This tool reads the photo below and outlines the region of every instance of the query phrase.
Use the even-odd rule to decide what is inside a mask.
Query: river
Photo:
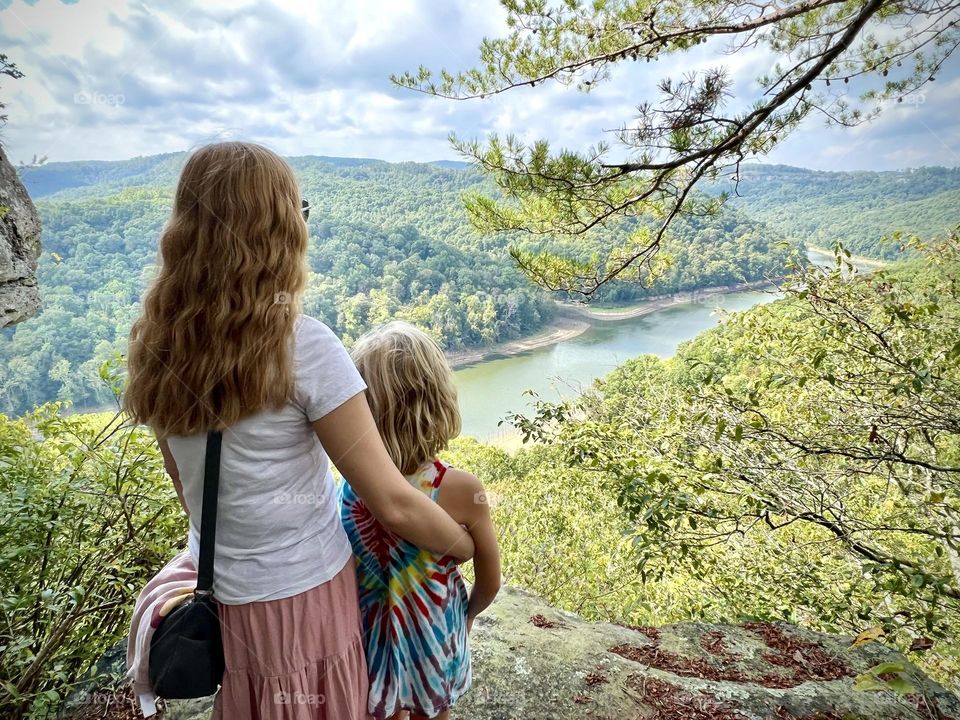
[[[542,399],[550,400],[571,397],[630,358],[650,353],[663,357],[672,356],[680,343],[717,324],[719,320],[718,308],[727,311],[743,310],[774,299],[778,296],[772,291],[748,291],[711,296],[703,301],[678,304],[642,317],[623,321],[598,323],[575,338],[513,356],[484,361],[455,371],[463,424],[462,434],[486,441],[505,440],[514,434],[510,426],[496,424],[510,412],[530,410],[531,398],[523,395],[524,390],[534,390]]]
[[[776,299],[779,294],[772,288],[766,291],[754,290],[707,296],[695,301],[675,305],[635,319],[598,323],[577,337],[517,355],[483,361],[456,371],[463,426],[462,434],[486,441],[515,445],[515,431],[508,424],[498,427],[498,422],[511,412],[530,411],[532,399],[522,393],[531,389],[546,401],[572,397],[627,360],[642,354],[654,354],[664,358],[673,355],[679,344],[716,325],[720,318],[718,311],[739,311]],[[832,263],[832,256],[812,249],[808,257],[817,264]]]

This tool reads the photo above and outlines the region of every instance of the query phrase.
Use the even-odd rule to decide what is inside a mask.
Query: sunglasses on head
[[[310,204],[308,200],[302,199],[301,203],[302,207],[302,212],[304,220],[308,220],[310,212]]]

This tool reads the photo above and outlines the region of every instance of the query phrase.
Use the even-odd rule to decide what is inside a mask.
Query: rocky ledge
[[[36,278],[37,260],[41,250],[39,216],[16,171],[0,148],[0,327],[16,323],[33,316],[37,312],[40,302]]]
[[[494,605],[476,621],[472,638],[474,687],[455,707],[451,717],[463,720],[863,720],[960,720],[960,699],[927,677],[898,653],[877,641],[853,648],[853,638],[821,634],[783,624],[750,623],[739,626],[696,624],[680,624],[656,628],[630,627],[585,621],[573,614],[554,609],[535,596],[514,588],[504,588]],[[900,691],[855,689],[855,678],[882,663],[890,663],[880,679],[900,678]],[[211,701],[171,702],[164,720],[197,720],[209,717]]]

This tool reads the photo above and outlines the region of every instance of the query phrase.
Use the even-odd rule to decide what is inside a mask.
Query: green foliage
[[[934,646],[919,660],[935,675],[954,678],[960,666],[960,354],[960,238],[928,246],[909,242],[921,258],[862,278],[853,272],[841,247],[835,270],[808,269],[784,284],[787,299],[729,316],[722,325],[683,345],[673,359],[642,357],[629,361],[576,402],[538,404],[535,416],[511,419],[525,437],[539,443],[514,457],[508,470],[493,468],[493,487],[505,496],[495,515],[505,542],[504,562],[510,580],[532,587],[555,603],[598,617],[636,623],[659,623],[691,618],[732,622],[749,617],[785,620],[832,632],[857,633],[865,627],[880,627],[888,641],[904,648]]]
[[[655,607],[674,607],[681,618],[684,608],[672,604],[673,587],[645,588],[638,579],[629,521],[616,507],[615,494],[594,472],[568,467],[556,451],[542,446],[512,454],[462,438],[443,457],[475,474],[483,481],[498,534],[506,583],[528,587],[554,605],[575,611],[591,619],[639,620],[649,618]]]
[[[65,696],[104,651],[126,636],[133,599],[150,577],[173,556],[185,536],[186,524],[151,434],[129,426],[117,415],[65,416],[59,402],[42,406],[17,421],[0,414],[0,513],[4,517],[0,542],[0,717],[42,717]]]
[[[907,669],[903,663],[893,662],[885,662],[875,666],[855,679],[854,688],[861,691],[892,691],[900,695],[906,695],[917,691],[914,685],[910,680]]]
[[[823,172],[785,166],[754,166],[741,167],[738,191],[728,202],[752,218],[769,223],[788,237],[802,239],[808,245],[831,247],[838,241],[855,253],[872,257],[892,259],[900,256],[904,249],[901,243],[889,237],[892,228],[927,238],[943,238],[959,220],[957,209],[960,205],[960,169],[937,167],[885,172]],[[726,188],[727,184],[718,183],[708,189],[716,192]]]
[[[326,237],[316,238],[308,252],[312,274],[304,301],[304,312],[328,323],[348,345],[368,328],[395,318],[405,319],[426,329],[448,350],[512,338],[531,333],[552,315],[553,307],[541,293],[529,287],[508,263],[488,257],[478,258],[476,252],[463,251],[444,243],[426,239],[411,227],[399,228],[389,233],[362,226],[328,228]]]
[[[653,295],[685,292],[702,288],[727,286],[783,276],[789,263],[798,261],[803,242],[787,243],[774,223],[759,223],[742,213],[727,208],[718,214],[704,217],[682,217],[675,220],[656,257],[649,263],[635,268],[606,283],[594,294],[594,302],[625,302]],[[573,271],[589,274],[605,248],[581,238],[575,241],[556,239],[545,241],[526,241],[523,251],[517,251],[519,264],[529,274],[535,274],[539,283],[548,287],[559,287],[565,275]],[[653,231],[649,223],[629,223],[616,256],[625,257],[646,244]]]

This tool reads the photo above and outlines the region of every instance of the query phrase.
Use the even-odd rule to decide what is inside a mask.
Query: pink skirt
[[[355,565],[352,556],[343,569],[330,581],[295,596],[278,600],[237,605],[220,605],[226,671],[221,688],[215,699],[213,719],[222,720],[367,720],[368,678],[361,632]]]

